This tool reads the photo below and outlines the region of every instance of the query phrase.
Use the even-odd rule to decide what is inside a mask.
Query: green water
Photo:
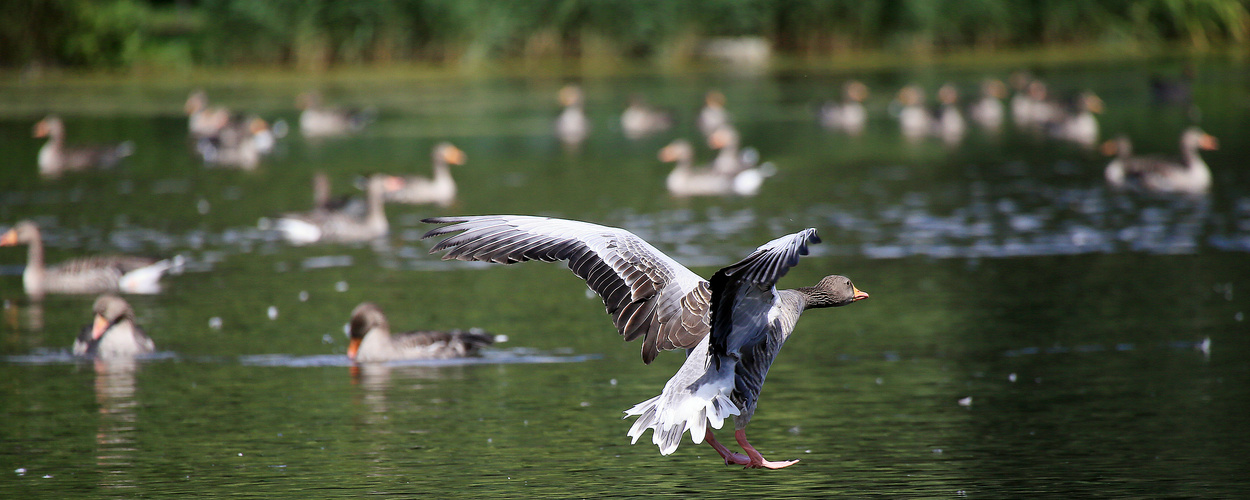
[[[204,85],[213,101],[295,124],[294,95],[318,86],[331,102],[376,106],[379,119],[357,136],[310,143],[292,132],[254,173],[205,167],[192,153],[180,107],[191,87],[161,82],[44,81],[0,83],[0,225],[34,217],[44,229],[49,263],[104,251],[187,257],[187,272],[166,278],[162,295],[128,297],[162,354],[132,366],[77,364],[64,355],[79,327],[89,322],[92,297],[54,296],[33,305],[23,295],[20,275],[26,248],[0,248],[0,293],[7,302],[0,337],[0,492],[5,498],[228,496],[319,498],[388,495],[404,497],[622,497],[1135,498],[1245,497],[1250,405],[1247,327],[1250,235],[1250,145],[1250,82],[1243,64],[1198,60],[1194,93],[1204,129],[1221,139],[1220,150],[1203,153],[1217,180],[1210,197],[1182,199],[1110,192],[1102,183],[1103,156],[1074,146],[1033,137],[1007,126],[997,137],[972,128],[959,147],[904,143],[887,111],[891,95],[902,84],[956,82],[970,94],[983,76],[1005,76],[1012,68],[888,71],[858,75],[872,88],[869,128],[858,139],[822,130],[810,113],[850,75],[811,70],[583,79],[593,131],[578,151],[565,150],[550,132],[561,78],[444,80],[381,78],[319,84],[245,80]],[[780,285],[804,286],[829,273],[846,274],[873,297],[849,307],[808,312],[773,368],[749,435],[770,460],[802,459],[790,469],[764,472],[723,466],[709,447],[686,442],[670,457],[648,444],[630,445],[621,411],[657,393],[682,360],[674,353],[643,366],[636,344],[622,344],[598,301],[561,265],[488,266],[443,262],[427,253],[425,216],[485,213],[545,214],[626,227],[705,276],[777,235],[817,226],[824,240]],[[292,247],[255,227],[259,217],[309,207],[312,171],[329,172],[337,192],[348,193],[356,176],[372,172],[427,173],[431,146],[448,139],[468,153],[468,163],[454,171],[461,195],[453,208],[386,206],[393,232],[375,244]],[[698,138],[691,121],[708,87],[724,90],[744,141],[779,168],[756,197],[676,200],[667,195],[656,151],[675,137]],[[1037,67],[1055,89],[1098,91],[1109,107],[1101,119],[1103,134],[1130,133],[1139,152],[1171,153],[1191,114],[1184,108],[1150,104],[1150,76],[1179,73],[1181,62]],[[343,326],[353,306],[366,299],[380,304],[397,328],[482,328],[509,338],[470,364],[348,367]],[[30,127],[48,111],[63,115],[71,143],[133,139],[137,152],[116,170],[39,179]],[[679,127],[635,142],[621,136],[617,115],[634,91],[677,113]]]

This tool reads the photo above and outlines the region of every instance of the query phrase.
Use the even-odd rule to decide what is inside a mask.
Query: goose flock
[[[635,419],[626,434],[636,443],[648,432],[663,456],[674,453],[687,434],[694,444],[708,443],[727,464],[778,470],[798,460],[769,461],[748,441],[745,430],[754,415],[766,373],[806,309],[841,307],[869,298],[844,275],[830,274],[809,287],[778,289],[776,284],[820,239],[812,227],[762,243],[745,257],[704,279],[630,231],[589,222],[523,215],[433,216],[421,221],[435,226],[421,238],[441,238],[429,252],[448,260],[511,264],[530,261],[562,262],[601,298],[616,331],[627,341],[640,340],[642,361],[648,365],[664,351],[681,350],[686,359],[657,395],[624,411]],[[887,109],[905,140],[959,144],[973,127],[997,134],[1007,123],[1040,138],[1092,148],[1101,142],[1098,118],[1106,103],[1091,91],[1081,91],[1057,100],[1043,81],[1018,72],[1005,83],[993,78],[980,82],[977,99],[962,100],[959,87],[948,83],[935,90],[936,105],[928,106],[925,88],[910,84],[899,89]],[[38,223],[23,219],[0,235],[0,246],[24,245],[29,249],[21,283],[32,302],[49,294],[96,294],[91,321],[73,342],[72,354],[100,359],[131,359],[156,352],[155,341],[137,324],[136,313],[122,295],[161,293],[163,277],[181,272],[186,259],[122,255],[87,255],[49,266],[45,263],[43,238]],[[745,145],[722,92],[710,89],[687,128],[700,139],[683,138],[677,112],[651,105],[643,95],[632,95],[620,116],[620,132],[631,141],[670,134],[672,140],[647,161],[674,165],[661,183],[671,197],[743,198],[758,195],[780,170],[753,148]],[[430,176],[373,172],[360,178],[364,196],[334,198],[328,176],[322,171],[312,175],[312,207],[260,218],[257,226],[293,245],[360,243],[381,240],[391,233],[386,204],[430,205],[444,209],[458,206],[458,187],[452,172],[466,165],[469,154],[450,142],[440,141],[430,149]],[[185,101],[190,148],[209,166],[255,170],[275,151],[288,131],[285,122],[211,105],[206,91],[196,90]],[[473,357],[496,342],[494,336],[475,330],[393,332],[381,305],[366,300],[349,313],[347,358],[353,363]],[[1198,151],[1216,149],[1219,141],[1194,125],[1180,133],[1180,159],[1134,155],[1130,139],[1122,135],[1103,143],[1101,151],[1112,158],[1103,175],[1109,188],[1192,195],[1209,192],[1213,176]],[[37,157],[38,172],[47,179],[89,169],[121,168],[136,148],[132,142],[89,146],[67,144],[65,122],[49,115],[34,126],[34,137],[47,139]],[[327,106],[318,92],[307,92],[297,96],[299,134],[316,141],[368,132],[378,117],[376,109]],[[813,106],[820,127],[854,137],[861,136],[875,117],[867,85],[855,79],[841,83],[839,99]],[[556,92],[560,109],[546,134],[574,150],[596,132],[587,113],[587,94],[572,83]],[[713,435],[732,417],[739,452],[729,449]]]

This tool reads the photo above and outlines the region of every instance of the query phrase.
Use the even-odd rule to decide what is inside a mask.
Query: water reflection
[[[106,488],[131,488],[137,486],[136,481],[130,474],[135,456],[138,452],[136,441],[138,421],[135,376],[139,366],[135,359],[94,360],[93,367],[96,377],[94,386],[99,418],[98,428],[96,434],[96,463],[101,473],[100,486]]]

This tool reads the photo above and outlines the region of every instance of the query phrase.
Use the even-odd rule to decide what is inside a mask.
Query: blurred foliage
[[[48,65],[103,67],[251,64],[277,64],[305,68],[404,61],[475,61],[523,57],[622,57],[627,58],[692,57],[702,39],[723,36],[761,36],[779,51],[803,56],[878,51],[939,51],[965,49],[1029,48],[1049,44],[1133,44],[1142,46],[1175,45],[1198,48],[1246,43],[1250,37],[1250,0],[694,0],[677,2],[662,0],[8,0],[0,3],[0,66]]]

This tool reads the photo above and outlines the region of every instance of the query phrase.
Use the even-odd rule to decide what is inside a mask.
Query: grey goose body
[[[494,338],[488,334],[461,330],[443,331],[414,331],[392,334],[389,322],[380,307],[370,302],[359,304],[353,311],[349,325],[350,338],[348,356],[352,361],[364,363],[411,359],[447,359],[460,358],[477,354],[480,348],[494,344]]]
[[[93,306],[93,324],[84,327],[74,343],[72,352],[76,356],[89,356],[104,360],[129,358],[154,352],[155,346],[151,338],[136,324],[133,310],[129,304],[119,296],[111,294],[104,294],[97,298]]]

